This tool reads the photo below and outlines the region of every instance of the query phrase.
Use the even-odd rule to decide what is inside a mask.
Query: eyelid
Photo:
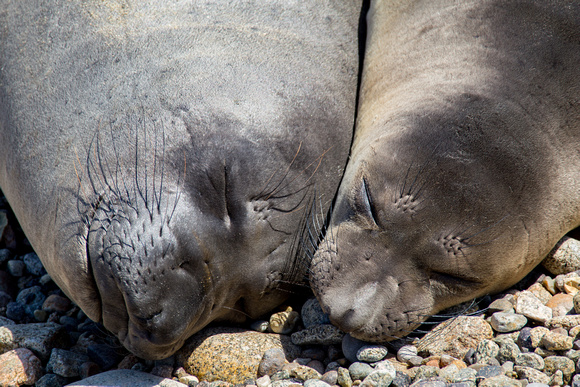
[[[374,223],[374,224],[378,226],[377,218],[374,207],[372,198],[370,192],[369,187],[367,183],[366,178],[362,177],[362,184],[363,192],[361,192],[363,201],[363,204],[366,211]]]

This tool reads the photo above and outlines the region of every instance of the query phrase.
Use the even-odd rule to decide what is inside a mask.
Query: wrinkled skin
[[[290,289],[282,289],[301,279],[300,261],[305,255],[305,219],[325,215],[342,176],[352,136],[358,67],[358,25],[361,6],[356,1],[324,2],[266,1],[246,4],[232,1],[128,2],[105,1],[19,2],[0,1],[0,185],[27,236],[54,281],[91,319],[101,322],[138,356],[153,359],[165,358],[175,352],[188,337],[213,321],[241,321],[248,316],[256,318],[284,301]]]
[[[312,262],[311,283],[320,302],[333,323],[356,338],[369,341],[389,341],[409,333],[433,313],[476,297],[500,291],[516,283],[541,261],[564,234],[580,225],[580,66],[580,6],[572,1],[423,1],[399,2],[373,0],[367,19],[369,25],[354,143],[326,236]]]

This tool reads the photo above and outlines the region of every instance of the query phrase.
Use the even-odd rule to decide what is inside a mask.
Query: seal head
[[[313,259],[310,277],[314,292],[333,323],[356,338],[368,341],[389,341],[408,334],[431,315],[449,307],[489,293],[500,292],[518,281],[540,262],[564,234],[580,225],[580,161],[580,106],[575,95],[580,79],[571,69],[580,58],[579,8],[533,1],[506,4],[495,1],[475,1],[456,3],[449,1],[417,1],[402,5],[391,1],[375,1],[368,14],[369,30],[354,143],[326,236]]]

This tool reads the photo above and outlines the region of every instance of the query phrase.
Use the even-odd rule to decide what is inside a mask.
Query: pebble
[[[265,352],[270,349],[277,348],[283,350],[286,356],[291,359],[297,358],[301,350],[291,342],[289,337],[284,335],[260,333],[252,331],[248,331],[238,328],[206,328],[190,338],[186,344],[177,354],[178,363],[183,365],[184,369],[189,373],[196,376],[201,380],[213,381],[220,380],[235,384],[242,383],[249,379],[255,378],[258,373],[258,368]],[[240,356],[241,352],[245,356]]]
[[[24,263],[28,272],[29,273],[35,276],[41,276],[47,273],[43,266],[39,258],[36,253],[32,252],[32,253],[25,254],[22,258],[22,262]]]
[[[566,336],[555,332],[549,331],[543,335],[541,342],[541,346],[550,351],[558,351],[572,349],[574,340],[572,337]]]
[[[388,354],[388,350],[385,346],[379,345],[365,345],[358,350],[356,354],[357,359],[362,362],[372,363],[377,362],[381,360]]]
[[[337,370],[337,384],[341,386],[342,387],[351,387],[353,383],[353,381],[350,375],[350,373],[348,369],[341,367],[340,366]]]
[[[299,365],[291,370],[290,375],[290,376],[300,380],[305,381],[311,379],[320,379],[322,375],[317,371],[314,369],[304,365]]]
[[[555,247],[542,262],[542,265],[554,275],[565,274],[575,271],[580,270],[580,243],[578,240],[564,236]]]
[[[396,375],[396,371],[384,369],[380,369],[372,372],[366,377],[365,377],[360,386],[363,387],[387,387],[391,384],[394,379]]]
[[[67,386],[135,386],[168,387],[186,387],[187,385],[181,383],[170,379],[166,379],[147,373],[130,370],[111,370],[70,384]]]
[[[360,362],[354,362],[356,363],[352,363],[348,369],[350,376],[353,381],[356,380],[364,380],[370,373],[374,371],[373,367],[372,367],[368,364]]]
[[[42,362],[36,357],[32,351],[22,348],[17,348],[0,355],[0,386],[23,385],[33,385],[39,380],[42,374]]]
[[[21,277],[23,276],[26,265],[22,261],[18,260],[9,260],[7,263],[6,267],[8,271],[8,273],[14,277]]]
[[[553,374],[558,370],[562,371],[564,378],[564,380],[567,384],[571,379],[571,377],[575,370],[575,366],[574,362],[570,359],[566,357],[562,356],[551,356],[544,359],[545,365],[545,373],[549,376]]]
[[[525,316],[519,314],[513,313],[500,312],[496,312],[491,316],[490,323],[492,327],[495,331],[504,333],[517,331],[526,325],[528,320]]]
[[[259,320],[254,322],[250,325],[250,329],[254,330],[255,331],[263,333],[268,331],[269,325],[269,321]]]
[[[322,325],[317,325],[291,334],[292,343],[296,345],[322,345],[341,344],[344,334],[344,333],[334,326],[329,324]]]
[[[337,383],[338,378],[338,374],[337,370],[330,370],[332,371],[328,371],[321,376],[321,380],[329,384],[330,385],[336,385]]]
[[[323,311],[317,299],[315,298],[311,298],[304,303],[301,310],[301,318],[305,328],[309,328],[318,325],[330,324],[329,317]]]
[[[19,292],[16,298],[16,302],[22,304],[25,312],[28,316],[33,317],[34,315],[34,310],[41,309],[46,297],[43,293],[40,286],[32,286],[34,287],[26,288]]]
[[[475,359],[476,363],[487,363],[491,358],[495,358],[499,353],[499,349],[500,349],[498,344],[491,340],[486,339],[479,342],[476,348],[475,355]]]
[[[68,338],[63,327],[53,323],[29,323],[31,324],[7,325],[0,328],[0,352],[3,352],[21,347],[34,351],[42,360],[48,360],[52,350],[55,347],[65,347],[68,343]]]
[[[295,310],[294,312],[290,306],[286,311],[276,313],[271,315],[269,322],[270,329],[275,333],[282,334],[288,334],[292,332],[300,316]]]
[[[573,298],[575,297],[570,294],[558,293],[551,298],[545,305],[552,309],[552,316],[557,317],[564,316],[574,310],[574,305]]]
[[[308,380],[306,380],[303,385],[305,386],[303,387],[328,387],[331,385],[326,382],[322,380],[312,379]]]
[[[515,362],[516,357],[521,353],[519,348],[512,339],[508,338],[502,338],[504,339],[495,338],[496,342],[500,345],[500,349],[496,358],[501,364],[507,361]]]
[[[488,306],[488,310],[492,313],[499,312],[507,312],[509,313],[514,311],[513,304],[508,300],[504,298],[499,299],[495,300]]]
[[[353,363],[358,361],[357,354],[360,349],[365,346],[369,345],[370,343],[357,339],[348,334],[345,334],[341,343],[341,348],[344,355],[347,360]]]
[[[71,302],[68,298],[60,296],[56,294],[51,294],[53,295],[48,296],[43,303],[41,308],[42,310],[50,313],[54,312],[58,312],[63,313],[70,309]]]
[[[415,380],[426,379],[435,377],[439,376],[440,369],[435,366],[423,365],[417,368],[415,375]]]
[[[525,366],[533,368],[542,371],[545,365],[542,357],[537,354],[533,353],[521,353],[516,357],[515,361],[515,365],[520,366]]]
[[[514,366],[514,370],[517,374],[519,378],[523,379],[527,379],[531,383],[539,383],[548,384],[551,379],[547,375],[535,369],[529,367],[523,366]]]
[[[67,383],[67,379],[61,376],[54,374],[46,374],[40,378],[35,384],[35,387],[59,387],[63,386]]]
[[[526,290],[531,293],[538,298],[541,302],[541,303],[545,305],[552,297],[552,293],[547,290],[541,283],[537,282],[533,284]]]
[[[419,352],[425,352],[431,355],[439,355],[444,353],[457,358],[463,358],[470,348],[475,348],[479,342],[485,339],[491,339],[493,336],[493,331],[490,325],[481,317],[465,316],[460,316],[443,322],[421,339],[417,345]]]
[[[498,375],[485,379],[478,384],[478,387],[522,387],[522,384],[518,381],[514,379],[510,378],[505,375]]]
[[[517,298],[515,307],[516,313],[523,315],[528,318],[535,321],[544,322],[552,318],[552,310],[544,305],[534,294],[528,291],[524,291],[519,293]]]
[[[119,356],[115,349],[108,345],[104,344],[90,344],[87,348],[87,354],[91,360],[97,364],[103,371],[107,371],[111,369],[120,361]]]
[[[258,367],[258,376],[270,376],[277,372],[281,370],[284,365],[288,362],[284,353],[282,349],[278,348],[273,348],[264,352],[263,357]]]
[[[88,356],[81,354],[61,349],[55,348],[51,351],[51,355],[47,365],[47,371],[65,377],[76,377],[80,375],[80,366],[84,363],[90,360]]]
[[[486,366],[477,371],[476,378],[476,382],[479,382],[485,379],[503,374],[503,369],[499,366]]]

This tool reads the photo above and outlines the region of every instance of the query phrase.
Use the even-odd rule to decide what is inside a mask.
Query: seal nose
[[[328,294],[329,298],[333,300],[332,304],[328,309],[330,319],[334,324],[339,326],[343,331],[348,332],[356,331],[367,325],[372,321],[376,307],[374,305],[379,302],[376,298],[378,283],[371,282],[352,292],[350,288],[346,288],[340,289],[343,294],[339,295],[332,295]]]

